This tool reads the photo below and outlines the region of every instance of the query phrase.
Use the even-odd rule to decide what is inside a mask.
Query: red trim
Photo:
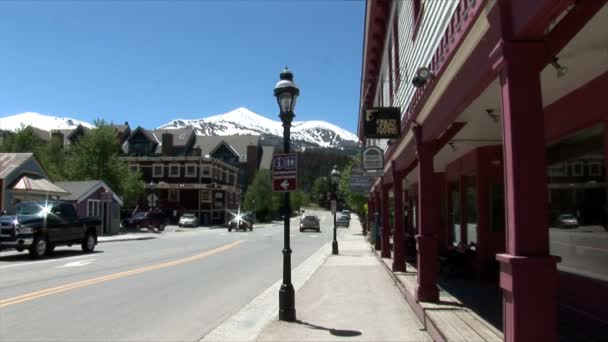
[[[423,14],[424,10],[421,0],[412,0],[413,12],[413,22],[412,41],[415,41],[420,28]]]
[[[608,0],[580,0],[577,4],[560,22],[545,39],[547,50],[547,62],[550,62],[555,55],[564,48],[567,44],[584,26],[608,1]]]
[[[577,89],[546,107],[544,111],[544,119],[546,140],[549,144],[565,136],[592,125],[601,122],[608,117],[608,96],[606,96],[606,89],[608,89],[608,71]],[[584,115],[572,115],[577,113],[584,113]]]
[[[566,9],[573,0],[536,0],[532,1],[526,0],[499,0],[506,9],[515,15],[508,15],[511,19],[510,30],[511,38],[543,38],[545,29],[553,19]]]

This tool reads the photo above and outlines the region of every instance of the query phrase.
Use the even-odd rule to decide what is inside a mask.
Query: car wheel
[[[36,237],[34,240],[32,245],[29,250],[31,258],[40,258],[44,256],[46,254],[48,245],[46,237]]]
[[[84,253],[91,253],[94,251],[96,243],[96,238],[95,234],[89,231],[90,232],[87,232],[83,241],[82,242],[81,247]]]
[[[163,231],[165,230],[165,226],[164,224],[160,224],[158,228],[158,230],[162,232]]]
[[[230,228],[228,228],[228,232],[231,232],[233,230]]]

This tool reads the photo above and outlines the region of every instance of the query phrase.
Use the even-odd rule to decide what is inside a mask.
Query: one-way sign
[[[273,169],[273,192],[291,192],[297,190],[297,154],[293,153],[287,154],[274,154],[272,163]]]

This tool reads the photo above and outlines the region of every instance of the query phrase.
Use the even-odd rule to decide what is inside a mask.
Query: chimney
[[[63,133],[57,131],[53,131],[52,133],[51,131],[51,142],[56,144],[60,146],[61,147],[63,147],[64,141],[64,137]]]
[[[170,156],[172,155],[173,147],[173,135],[169,133],[163,133],[162,136],[162,144],[161,149],[163,157],[164,156]]]

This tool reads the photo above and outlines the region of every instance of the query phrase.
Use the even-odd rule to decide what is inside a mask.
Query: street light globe
[[[280,75],[280,81],[276,85],[274,89],[274,95],[277,99],[281,114],[280,116],[283,123],[291,123],[294,116],[293,114],[295,106],[296,100],[299,94],[299,89],[293,81],[293,74],[286,66]]]
[[[336,166],[335,164],[330,174],[332,183],[336,184],[339,182],[340,174],[340,173],[337,168],[337,164]]]

